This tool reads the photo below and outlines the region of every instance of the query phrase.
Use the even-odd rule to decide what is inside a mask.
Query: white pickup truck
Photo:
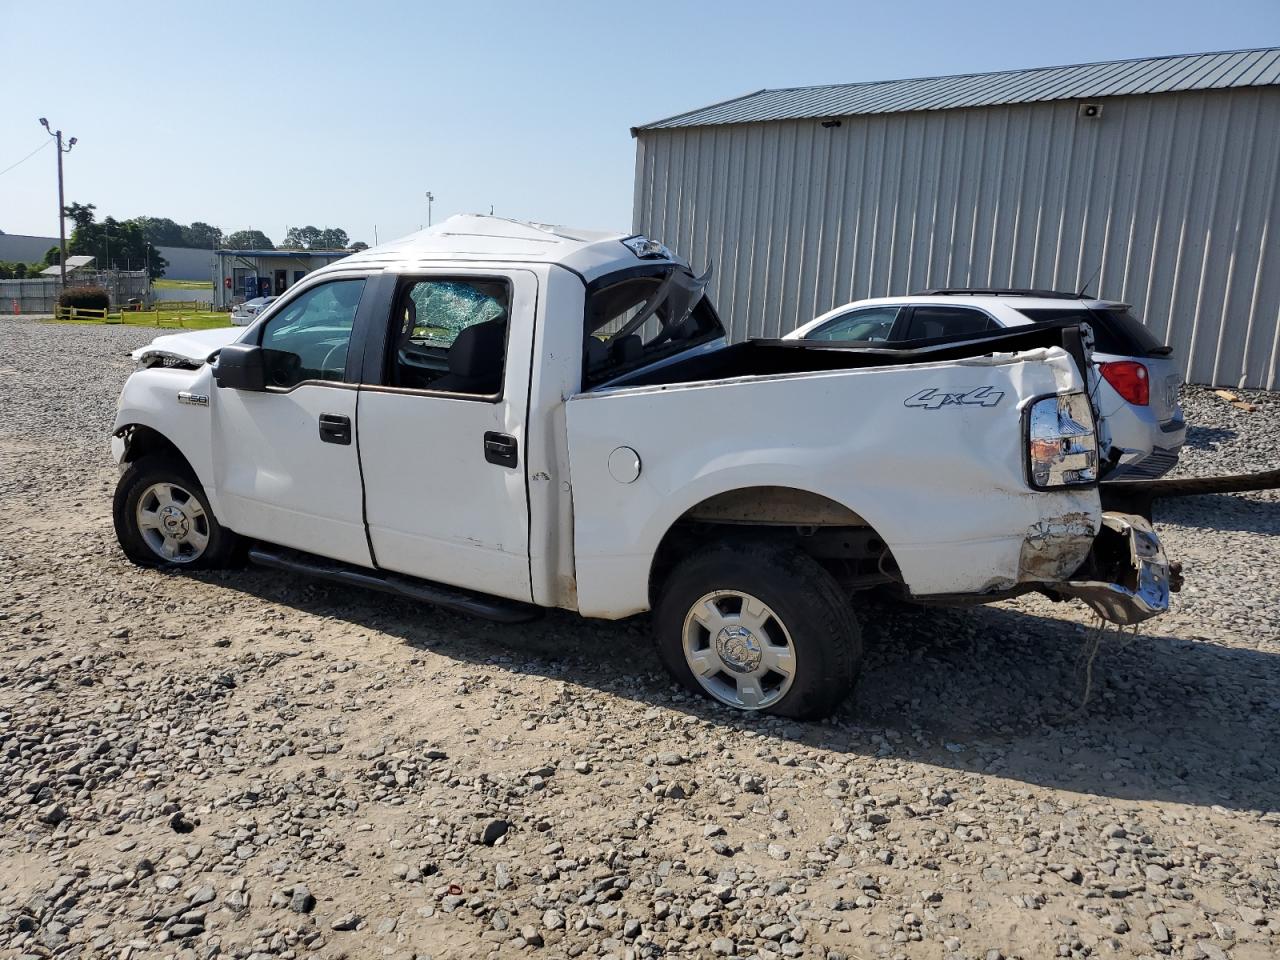
[[[773,340],[727,345],[720,320],[689,266],[653,240],[482,217],[455,217],[420,234],[348,257],[304,278],[247,327],[164,336],[134,353],[138,368],[123,387],[112,445],[123,472],[113,503],[122,550],[137,564],[216,568],[243,559],[515,622],[554,606],[612,620],[652,610],[660,658],[681,683],[733,707],[811,719],[832,712],[854,684],[861,654],[856,591],[881,586],[930,601],[992,601],[1032,590],[1082,599],[1112,622],[1134,623],[1168,608],[1170,568],[1147,520],[1102,511],[1097,484],[1098,440],[1086,386],[1087,328],[1051,324],[900,351]]]

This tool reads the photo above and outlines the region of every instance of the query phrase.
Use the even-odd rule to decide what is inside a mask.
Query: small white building
[[[350,254],[344,250],[321,251],[315,250],[244,250],[218,249],[213,252],[214,309],[223,310],[255,297],[278,296],[311,272]]]

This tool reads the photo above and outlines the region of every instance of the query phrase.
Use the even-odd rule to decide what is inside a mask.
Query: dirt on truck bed
[[[402,601],[256,569],[190,576],[131,567],[116,546],[109,511],[116,474],[106,446],[117,394],[148,329],[43,324],[0,319],[0,955],[7,957],[708,957],[944,958],[1153,957],[1262,959],[1280,954],[1280,499],[1276,492],[1192,498],[1157,508],[1157,527],[1187,578],[1168,615],[1144,624],[1136,635],[1109,633],[1090,663],[1091,620],[1084,607],[1031,599],[966,610],[927,609],[860,600],[869,654],[855,701],[821,725],[742,716],[677,691],[658,665],[645,618],[603,624],[556,613],[527,626],[498,626]],[[1248,410],[1192,387],[1184,395],[1192,428],[1180,472],[1229,473],[1280,466],[1280,396],[1238,391]]]

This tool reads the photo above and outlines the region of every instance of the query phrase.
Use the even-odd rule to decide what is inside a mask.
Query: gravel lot
[[[135,570],[118,553],[108,513],[115,476],[105,442],[131,349],[152,331],[0,320],[0,920],[0,955],[206,958],[580,956],[1011,958],[1084,957],[1271,958],[1280,954],[1280,504],[1277,492],[1183,499],[1156,516],[1171,555],[1186,564],[1187,586],[1170,613],[1133,638],[1110,635],[1094,665],[1093,699],[1082,711],[1086,611],[1033,599],[962,611],[864,604],[870,652],[857,700],[832,722],[812,725],[742,718],[675,692],[652,655],[646,620],[596,624],[561,615],[513,628],[256,570],[189,576]],[[1250,394],[1251,414],[1194,388],[1184,397],[1193,428],[1181,471],[1232,472],[1280,465],[1280,395]]]

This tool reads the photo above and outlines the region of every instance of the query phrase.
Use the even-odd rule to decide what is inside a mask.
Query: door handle
[[[483,434],[485,458],[489,463],[509,467],[516,467],[518,463],[518,442],[513,436],[490,431]]]
[[[319,429],[320,439],[324,442],[348,446],[351,442],[351,422],[349,417],[344,415],[320,414],[319,419]]]

